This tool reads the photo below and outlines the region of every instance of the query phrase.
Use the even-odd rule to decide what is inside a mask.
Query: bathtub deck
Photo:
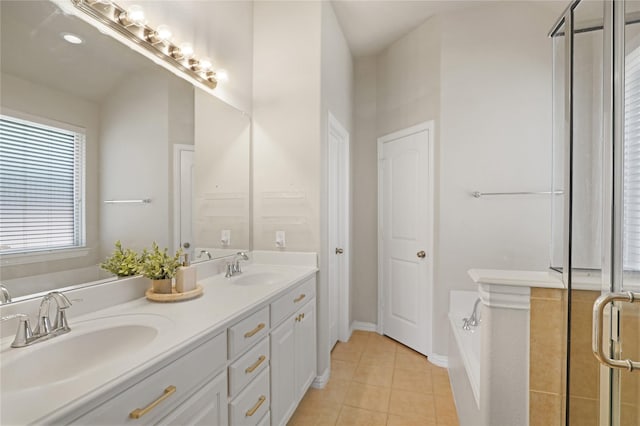
[[[397,426],[428,425],[446,426],[459,425],[449,381],[447,370],[429,363],[425,357],[389,338],[370,332],[355,331],[349,343],[338,343],[331,354],[331,378],[324,390],[310,389],[307,393],[290,421],[288,426],[335,425]]]

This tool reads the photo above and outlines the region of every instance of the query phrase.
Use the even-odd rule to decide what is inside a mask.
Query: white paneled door
[[[379,280],[379,320],[383,333],[425,355],[431,355],[432,289],[432,170],[431,147],[433,136],[433,124],[425,123],[378,139],[379,167]]]
[[[328,118],[328,162],[327,166],[328,228],[328,251],[329,317],[330,347],[334,346],[338,340],[345,341],[349,339],[349,324],[348,320],[349,304],[349,205],[349,134],[330,112]]]
[[[175,251],[181,248],[184,252],[189,254],[190,259],[194,260],[193,222],[193,192],[194,170],[194,145],[183,145],[175,144],[174,149],[174,212],[175,217],[174,230],[174,237]]]

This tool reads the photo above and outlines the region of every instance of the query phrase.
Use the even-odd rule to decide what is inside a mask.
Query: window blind
[[[625,67],[625,124],[624,128],[623,199],[624,206],[623,211],[624,216],[623,223],[623,266],[625,270],[640,271],[640,48],[634,50],[626,56]]]
[[[0,253],[19,253],[33,251],[78,247],[84,245],[83,224],[83,210],[84,148],[85,138],[84,134],[11,117],[0,114]]]

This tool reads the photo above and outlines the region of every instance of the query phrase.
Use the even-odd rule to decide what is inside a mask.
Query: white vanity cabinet
[[[162,425],[169,425],[182,426],[186,425],[203,426],[226,426],[228,422],[227,397],[227,376],[222,372],[190,397],[182,404],[166,417],[157,424]]]
[[[213,327],[209,334],[182,347],[170,357],[155,362],[147,360],[147,370],[129,378],[87,402],[64,413],[42,418],[42,423],[89,425],[151,425],[256,426],[283,425],[288,421],[316,375],[316,279],[314,274],[288,285],[288,289],[251,306],[220,324],[215,333]]]
[[[272,317],[277,316],[283,311],[293,311],[280,325],[272,329],[271,336],[271,392],[272,396],[271,409],[272,426],[284,425],[288,421],[316,375],[316,329],[315,306],[315,276],[291,291],[285,296],[272,304]]]
[[[71,424],[86,425],[99,425],[154,424],[160,422],[171,424],[197,424],[199,418],[206,425],[227,425],[227,379],[224,369],[226,362],[226,332],[222,332],[215,337],[209,340],[128,388],[117,391],[117,395],[76,419]],[[207,421],[216,417],[219,423]]]

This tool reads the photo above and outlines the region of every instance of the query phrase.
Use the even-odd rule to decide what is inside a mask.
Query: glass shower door
[[[625,1],[624,6],[624,103],[621,169],[621,208],[619,213],[621,225],[621,280],[613,280],[613,291],[619,293],[631,292],[640,296],[640,1]],[[640,371],[631,372],[619,369],[614,372],[612,379],[612,418],[624,426],[640,425]],[[619,318],[618,338],[614,345],[614,358],[620,360],[631,360],[640,362],[640,300],[635,303],[616,302],[616,308]]]
[[[558,240],[558,228],[562,228],[563,256],[560,262],[559,250],[552,250],[552,266],[560,263],[567,288],[567,346],[565,416],[567,426],[589,425],[640,426],[640,355],[640,303],[628,303],[640,300],[640,2],[608,1],[573,1],[552,35],[555,52],[562,51],[565,57],[560,61],[563,85],[564,93],[561,103],[554,92],[554,106],[562,105],[562,150],[557,149],[558,126],[554,123],[554,186],[557,182],[556,159],[561,158],[563,195],[564,203],[554,203],[554,241]],[[558,70],[554,68],[554,84],[558,78]]]

